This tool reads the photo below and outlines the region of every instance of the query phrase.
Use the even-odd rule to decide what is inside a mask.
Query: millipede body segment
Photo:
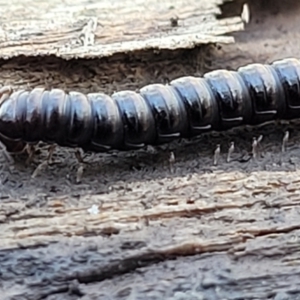
[[[243,125],[255,125],[278,119],[287,119],[300,118],[300,61],[292,58],[275,62],[271,65],[251,64],[240,68],[236,71],[218,70],[206,73],[203,78],[191,77],[184,77],[174,80],[167,85],[153,84],[143,87],[139,92],[127,91],[116,92],[111,96],[100,93],[83,94],[78,92],[71,92],[67,93],[60,89],[46,90],[42,88],[36,88],[30,91],[21,90],[3,95],[0,107],[0,139],[10,153],[22,150],[26,144],[34,144],[40,141],[67,147],[77,147],[87,151],[101,152],[114,149],[121,150],[137,149],[149,145],[155,145],[169,142],[180,137],[185,138],[196,136],[209,131],[220,131]]]

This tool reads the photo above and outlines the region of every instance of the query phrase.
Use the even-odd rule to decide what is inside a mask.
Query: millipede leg
[[[254,136],[252,146],[252,155],[255,160],[257,157],[258,151],[257,146],[258,148],[258,142],[256,138]]]
[[[220,156],[221,149],[220,144],[218,144],[216,149],[214,153],[214,160],[213,164],[216,166],[218,163]]]
[[[5,150],[7,149],[1,149],[4,157],[8,163],[9,163],[13,164],[15,161],[13,157],[10,153]]]
[[[84,164],[82,163],[81,162],[77,170],[76,177],[76,183],[80,183],[81,182],[84,170]]]
[[[48,154],[47,159],[40,163],[36,168],[33,173],[31,177],[34,178],[42,171],[46,169],[46,168],[49,164],[52,158],[54,150],[55,150],[56,146],[57,145],[50,145],[48,149]]]
[[[174,169],[175,157],[174,152],[172,152],[170,153],[169,162],[170,172],[173,173],[174,173]]]
[[[30,145],[28,144],[26,145],[26,149],[28,156],[28,157],[25,163],[27,167],[28,166],[29,166],[32,161],[35,154],[35,149],[34,145]]]
[[[263,138],[263,135],[261,135],[257,138],[255,137],[253,138],[252,147],[252,157],[255,159],[257,159],[259,151],[258,150],[261,145],[261,142]]]
[[[85,163],[81,154],[80,149],[76,149],[75,154],[76,157],[79,164],[79,166],[77,170],[76,177],[76,183],[80,183],[81,182],[86,163]]]
[[[227,158],[227,162],[228,164],[231,160],[231,156],[234,150],[234,142],[231,142],[230,145],[228,152]]]
[[[39,173],[44,170],[45,170],[48,165],[48,161],[46,160],[44,161],[38,165],[36,169],[34,171],[31,177],[32,178],[36,178]]]
[[[52,145],[50,145],[48,149],[48,155],[47,160],[48,164],[51,163],[53,154],[56,148],[56,145],[54,144]]]
[[[257,144],[260,144],[263,138],[263,135],[260,135],[257,140]]]
[[[261,144],[263,137],[263,135],[260,135],[257,139],[257,145],[258,149],[262,150]]]
[[[76,149],[75,154],[76,158],[79,163],[84,163],[84,161],[80,151],[80,149]]]
[[[287,143],[288,143],[289,137],[289,131],[286,131],[283,138],[282,143],[282,152],[285,152]]]

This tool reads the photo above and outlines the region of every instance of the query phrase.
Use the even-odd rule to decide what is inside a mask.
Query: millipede
[[[300,61],[294,58],[288,58],[276,61],[271,64],[251,64],[241,67],[237,71],[221,70],[210,71],[201,77],[186,76],[174,80],[167,84],[150,84],[143,87],[138,91],[120,91],[114,93],[110,96],[103,93],[93,93],[85,94],[73,91],[67,93],[61,89],[53,89],[35,88],[31,90],[21,90],[15,91],[5,86],[1,88],[0,117],[0,139],[8,152],[14,153],[22,151],[28,145],[33,145],[39,142],[66,147],[80,148],[84,151],[105,152],[112,150],[132,150],[141,148],[147,145],[156,145],[170,142],[179,138],[190,138],[209,131],[222,131],[242,125],[256,125],[279,119],[288,120],[300,117]]]

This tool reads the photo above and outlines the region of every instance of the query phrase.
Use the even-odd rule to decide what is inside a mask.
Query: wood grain
[[[149,49],[167,49],[192,48],[196,45],[212,43],[233,43],[233,37],[226,35],[244,28],[239,16],[221,20],[217,20],[216,15],[221,13],[218,5],[223,4],[222,0],[203,1],[187,0],[189,1],[173,0],[162,1],[156,0],[144,1],[140,0],[86,1],[81,0],[65,1],[16,0],[8,2],[1,0],[0,5],[1,20],[0,25],[0,57],[8,58],[20,55],[32,56],[41,55],[53,55],[67,59],[72,58],[86,58],[111,56],[116,53],[123,53]],[[171,20],[178,18],[178,24],[173,26]]]
[[[0,157],[0,282],[1,299],[17,300],[138,299],[236,299],[300,299],[298,276],[300,272],[299,257],[300,232],[299,207],[300,125],[296,124],[273,124],[255,129],[236,129],[227,133],[207,135],[192,141],[179,141],[167,146],[133,152],[89,155],[84,159],[88,162],[81,183],[75,184],[77,164],[73,150],[57,149],[53,157],[55,162],[35,178],[30,178],[34,169],[47,155],[46,149],[39,150],[32,165],[26,167],[22,156],[9,163],[2,151]],[[2,83],[12,84],[15,88],[41,86],[69,88],[86,92],[97,91],[110,92],[124,88],[135,89],[152,82],[163,82],[183,75],[200,75],[205,69],[214,68],[234,69],[247,63],[258,62],[264,63],[289,56],[299,56],[300,8],[296,1],[254,1],[250,2],[251,22],[244,31],[233,34],[236,43],[225,45],[209,52],[196,49],[162,51],[159,55],[145,51],[137,58],[123,53],[100,59],[83,59],[66,61],[58,58],[13,57],[7,61],[0,61],[0,78]],[[18,55],[15,49],[25,49],[24,55],[37,53],[24,42],[27,30],[29,40],[41,39],[41,48],[34,42],[35,47],[44,51],[42,46],[53,45],[42,35],[38,37],[41,28],[49,27],[49,33],[61,38],[61,45],[65,44],[64,36],[72,38],[81,32],[86,21],[95,16],[91,2],[86,3],[90,13],[80,11],[75,2],[69,3],[69,16],[65,19],[53,7],[63,7],[58,2],[48,3],[49,19],[40,18],[38,26],[36,19],[24,19],[24,15],[37,14],[38,8],[28,5],[5,6],[4,1],[2,6],[15,12],[3,16],[2,27],[7,23],[11,46],[3,48],[7,55]],[[151,24],[134,30],[140,30],[140,41],[147,40],[146,33],[153,33],[154,12],[143,7],[143,11]],[[123,39],[129,41],[133,36],[115,29],[115,36],[104,35],[108,47]],[[252,138],[264,134],[257,161],[250,158]],[[171,13],[165,10],[166,3],[156,3],[155,10],[163,12],[156,19],[167,26]],[[209,18],[211,10],[192,11],[186,3],[177,12],[185,12],[189,20],[195,15],[207,13]],[[69,59],[75,53],[85,56],[87,52],[82,45],[78,45],[64,56]],[[291,130],[286,152],[281,153],[282,136],[287,129]],[[217,166],[212,165],[214,148],[221,143],[221,157]],[[230,141],[235,141],[235,149],[230,163],[225,162]],[[127,24],[127,31],[132,30],[129,19],[125,22],[120,18],[115,21],[116,27]],[[94,45],[88,46],[100,52],[101,34],[97,34]],[[77,10],[79,16],[85,16],[76,26],[69,20],[75,20]],[[166,36],[180,28],[171,28],[169,32],[154,31]],[[13,28],[13,23],[26,25],[21,42],[22,26]],[[170,166],[169,159],[171,151],[175,156],[175,162]],[[48,22],[56,12],[58,21]],[[59,33],[56,26],[70,30]],[[200,7],[205,2],[195,1]],[[40,10],[46,3],[41,2]],[[205,61],[205,66],[198,63]]]

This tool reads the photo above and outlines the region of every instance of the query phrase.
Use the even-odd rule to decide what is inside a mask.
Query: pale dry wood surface
[[[53,158],[60,163],[50,166],[34,180],[30,176],[39,161],[47,155],[42,151],[32,166],[26,167],[21,160],[9,164],[1,155],[0,258],[0,287],[4,299],[105,299],[272,299],[279,300],[300,298],[299,279],[299,240],[300,236],[299,203],[300,127],[297,123],[293,125],[270,125],[262,128],[234,130],[217,136],[207,135],[195,141],[179,141],[167,146],[126,153],[118,153],[88,156],[86,160],[92,163],[86,168],[81,184],[75,184],[76,164],[73,150],[57,149]],[[201,65],[205,51],[199,50],[167,52],[156,58],[148,52],[146,61],[113,57],[109,60],[73,61],[68,63],[58,59],[39,60],[22,58],[1,63],[0,74],[3,81],[18,87],[47,84],[51,86],[68,87],[88,92],[102,89],[108,92],[125,88],[135,89],[150,82],[158,82],[185,75],[199,75],[206,68],[226,67],[233,68],[251,62],[267,62],[288,56],[298,56],[300,6],[294,1],[264,1],[264,5],[251,1],[252,19],[246,31],[235,35],[236,43],[211,52],[211,58],[205,57],[206,66]],[[249,160],[252,138],[261,134],[264,136],[257,160]],[[292,130],[286,153],[281,153],[282,134],[288,128]],[[222,148],[221,160],[217,166],[212,166],[213,152],[219,142]],[[226,163],[226,153],[231,140],[235,140],[236,148],[230,163]],[[169,166],[170,151],[175,152],[175,164]]]
[[[178,0],[168,0],[164,1],[156,0],[114,0],[86,1],[82,0],[68,1],[61,1],[57,0],[49,1],[18,0],[6,1],[1,0],[0,5],[0,57],[5,58],[21,55],[54,55],[65,58],[82,57],[100,57],[109,56],[116,53],[132,52],[137,50],[154,49],[167,49],[192,48],[196,45],[218,42],[223,43],[233,43],[233,38],[229,34],[234,31],[243,30],[243,25],[239,16],[221,20],[217,20],[216,15],[221,13],[219,6],[224,0],[197,1],[191,0],[184,1]],[[178,19],[178,26],[172,26],[171,19]]]

